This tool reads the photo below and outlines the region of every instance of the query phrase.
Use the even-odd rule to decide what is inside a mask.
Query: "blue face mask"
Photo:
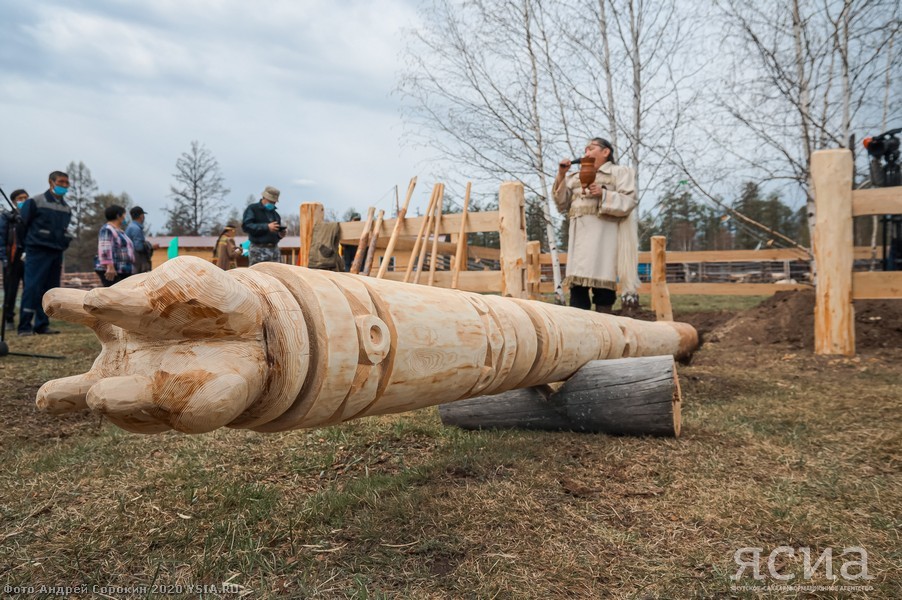
[[[17,203],[18,208],[20,211],[23,207],[25,202],[23,201]]]
[[[53,191],[53,193],[59,196],[63,196],[68,192],[68,188],[60,186],[54,186]]]
[[[265,203],[265,209],[267,210],[272,211],[276,209],[276,205],[274,204],[267,203],[266,205]]]

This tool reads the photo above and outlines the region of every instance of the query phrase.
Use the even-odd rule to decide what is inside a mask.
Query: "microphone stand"
[[[29,353],[11,352],[5,339],[6,333],[6,315],[2,314],[0,320],[0,358],[8,355],[35,358],[52,359],[61,360],[66,357]],[[20,217],[16,207],[9,198],[4,191],[0,187],[0,193],[10,206],[12,218],[14,224]],[[11,264],[4,276],[4,285],[3,306],[5,307],[6,303],[7,289],[6,279],[11,269]],[[6,247],[1,250],[6,253]],[[9,257],[10,260],[15,257]],[[12,234],[15,235],[15,230]]]

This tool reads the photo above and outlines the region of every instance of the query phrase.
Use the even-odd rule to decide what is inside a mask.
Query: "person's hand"
[[[275,221],[268,223],[268,227],[269,231],[273,232],[277,232],[279,228],[279,223]]]
[[[563,158],[559,163],[559,173],[563,173],[570,169],[572,164],[571,159],[567,158]]]
[[[244,269],[226,272],[197,257],[178,257],[147,273],[134,275],[113,286],[86,291],[58,287],[46,293],[42,303],[48,315],[91,327],[102,343],[102,351],[87,373],[47,382],[38,390],[37,407],[52,413],[62,413],[89,407],[103,413],[115,424],[132,432],[151,433],[174,429],[188,433],[203,433],[225,425],[248,427],[271,420],[290,408],[301,389],[309,360],[303,316],[293,295],[276,278]]]
[[[106,266],[104,275],[106,280],[111,281],[115,280],[117,273],[115,269],[114,265],[111,264]]]
[[[588,188],[588,196],[593,197],[597,197],[603,195],[604,186],[600,185],[596,183],[591,183]]]

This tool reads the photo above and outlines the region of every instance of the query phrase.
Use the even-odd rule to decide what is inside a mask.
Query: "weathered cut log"
[[[48,314],[93,327],[103,345],[89,373],[47,383],[38,391],[37,406],[53,413],[92,407],[123,428],[139,432],[156,432],[172,428],[187,433],[200,433],[226,426],[272,432],[330,424],[365,416],[399,412],[519,388],[566,380],[589,361],[633,356],[686,355],[697,346],[697,332],[688,324],[647,322],[525,300],[510,299],[270,263],[225,272],[197,257],[178,257],[147,273],[133,276],[113,286],[87,292],[57,288],[44,295],[44,306]]]
[[[669,356],[662,356],[593,361],[588,363],[554,392],[548,385],[507,391],[493,396],[483,396],[438,406],[442,424],[467,429],[530,429],[560,431],[595,432],[620,435],[649,435],[679,437],[681,425],[681,395],[674,358]]]

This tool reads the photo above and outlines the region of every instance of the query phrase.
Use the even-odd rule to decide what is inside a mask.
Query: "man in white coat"
[[[591,310],[593,302],[597,312],[610,312],[615,301],[618,281],[621,287],[622,308],[629,311],[638,307],[638,223],[635,212],[638,200],[636,192],[635,173],[633,169],[616,164],[611,143],[601,138],[594,138],[587,144],[581,164],[592,160],[597,171],[595,182],[583,189],[578,173],[566,174],[572,164],[570,159],[560,160],[558,173],[553,186],[553,196],[559,210],[569,215],[569,242],[565,284],[570,287],[570,306]]]

